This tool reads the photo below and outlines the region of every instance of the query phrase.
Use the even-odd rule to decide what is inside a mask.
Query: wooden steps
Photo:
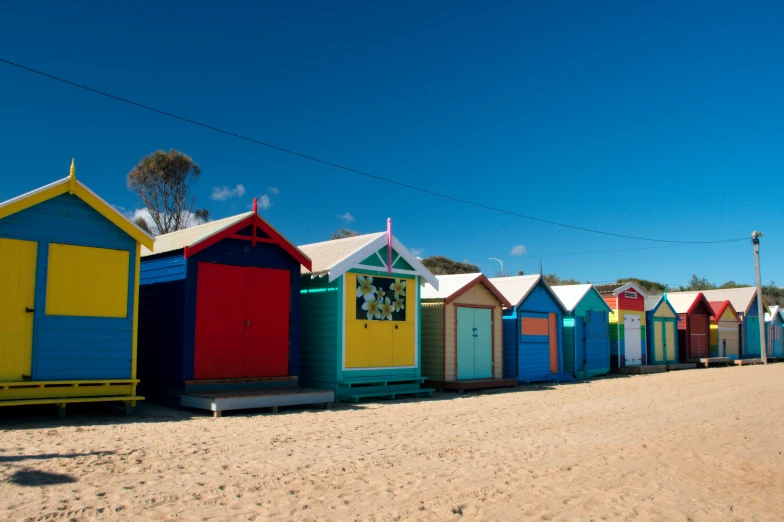
[[[755,365],[763,364],[763,362],[761,358],[753,358],[749,359],[738,359],[733,361],[733,365],[734,364],[738,366]]]
[[[486,389],[504,387],[515,387],[517,384],[517,379],[489,378],[483,379],[455,380],[446,381],[426,380],[423,385],[440,390],[454,390],[460,393],[467,390]]]
[[[321,404],[328,408],[335,400],[335,394],[333,390],[287,387],[289,388],[264,388],[252,390],[221,390],[183,393],[180,397],[180,404],[183,406],[212,411],[214,417],[220,417],[222,411],[267,408],[271,408],[273,413],[277,413],[279,407]]]
[[[355,380],[338,385],[335,398],[337,402],[345,402],[343,401],[356,402],[362,398],[394,398],[404,395],[416,395],[423,394],[429,397],[435,390],[431,388],[421,388],[425,378],[419,378],[391,379],[386,380],[380,379],[361,379]]]
[[[715,366],[726,366],[733,363],[731,358],[725,357],[707,357],[705,358],[689,358],[687,362],[694,363],[698,366],[696,367],[705,368]]]
[[[697,367],[697,363],[668,363],[666,366],[668,371],[673,371],[689,369],[693,369]]]
[[[619,369],[619,374],[636,375],[662,373],[667,372],[667,365],[641,365],[637,366],[626,366]]]

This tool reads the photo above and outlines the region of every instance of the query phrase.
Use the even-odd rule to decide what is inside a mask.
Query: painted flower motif
[[[358,276],[357,278],[358,286],[356,292],[357,298],[364,297],[367,301],[376,292],[376,288],[373,284],[373,276]]]
[[[393,302],[394,310],[395,312],[399,312],[400,310],[404,309],[405,300],[401,297],[397,297]]]
[[[380,287],[378,287],[375,292],[377,300],[381,302],[384,298],[386,294],[386,292]]]
[[[386,298],[380,305],[380,310],[381,320],[385,319],[392,320],[392,314],[394,311],[394,306],[390,299]]]
[[[398,279],[394,279],[396,280],[390,286],[390,290],[394,293],[394,297],[397,298],[402,295],[402,297],[406,295],[405,291],[406,287],[406,281]]]
[[[365,296],[366,301],[361,306],[362,310],[366,311],[368,320],[378,319],[382,319],[382,315],[380,309],[380,304],[373,295]]]

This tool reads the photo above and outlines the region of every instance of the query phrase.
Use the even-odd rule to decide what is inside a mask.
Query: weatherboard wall
[[[609,314],[606,303],[596,291],[591,288],[572,311],[563,315],[563,370],[576,378],[582,379],[609,373],[610,366],[609,331],[607,327],[609,320]],[[586,317],[590,313],[590,319],[586,322]],[[579,360],[582,355],[584,360]]]
[[[666,364],[673,364],[679,362],[678,341],[678,316],[667,302],[660,302],[657,308],[646,313],[646,333],[648,362],[655,365]]]
[[[784,325],[781,318],[780,314],[776,313],[771,318],[771,320],[766,322],[767,328],[767,353],[768,357],[784,357],[784,333],[782,330]]]
[[[607,294],[601,296],[612,310],[609,316],[610,358],[611,368],[625,367],[625,341],[624,316],[633,315],[640,319],[640,329],[643,364],[647,364],[646,335],[646,319],[644,309],[644,298],[638,294],[637,299],[627,298],[623,295],[616,296]]]
[[[299,337],[300,333],[299,279],[300,264],[278,244],[260,242],[252,247],[250,241],[225,238],[185,259],[182,250],[142,258],[141,271],[139,338],[140,350],[140,378],[147,381],[145,387],[151,395],[178,395],[185,387],[185,381],[194,379],[195,363],[196,321],[209,318],[196,318],[199,263],[283,270],[290,272],[289,376],[298,376],[300,364]],[[274,296],[260,295],[258,299],[274,299]]]
[[[430,303],[422,303],[420,313],[422,323],[420,329],[422,360],[422,376],[431,380],[444,380],[445,338],[444,318],[445,306],[443,302],[434,302]]]
[[[0,238],[37,242],[33,323],[31,379],[36,380],[89,380],[133,378],[135,369],[134,322],[135,271],[138,260],[137,241],[75,195],[63,194],[0,219]],[[54,315],[47,313],[47,281],[50,265],[50,249],[53,244],[98,248],[127,253],[128,262],[127,271],[120,275],[125,299],[125,315],[121,317]],[[117,297],[110,288],[92,288],[95,299],[116,301]]]

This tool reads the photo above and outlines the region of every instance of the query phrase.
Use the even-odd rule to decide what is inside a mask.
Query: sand
[[[784,520],[784,364],[695,370],[643,376],[606,378],[577,384],[553,386],[525,386],[513,391],[472,394],[438,394],[432,399],[415,399],[340,406],[333,410],[297,410],[282,414],[235,413],[216,420],[197,412],[179,411],[147,404],[131,419],[95,406],[74,412],[64,421],[56,420],[53,409],[12,416],[6,408],[0,420],[0,520],[223,520],[651,520]]]

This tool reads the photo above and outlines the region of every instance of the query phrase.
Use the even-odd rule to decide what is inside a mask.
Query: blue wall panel
[[[513,308],[512,310],[504,310],[503,321],[503,378],[516,378],[518,365],[517,358],[517,326],[518,324],[516,312]]]
[[[140,285],[163,283],[185,279],[186,274],[186,262],[180,250],[170,255],[156,256],[143,258],[140,269]]]
[[[130,378],[132,365],[133,309],[136,241],[76,196],[63,194],[0,220],[0,237],[38,242],[38,254],[35,299],[32,375],[33,380],[64,380]],[[45,314],[49,243],[58,243],[81,246],[125,250],[129,252],[128,294],[127,318],[114,318],[51,316]]]

